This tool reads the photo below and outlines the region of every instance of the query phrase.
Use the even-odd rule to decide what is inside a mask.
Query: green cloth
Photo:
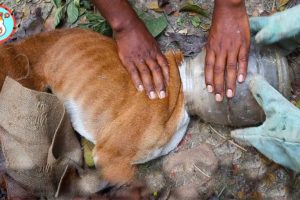
[[[242,129],[235,130],[231,132],[231,136],[237,140],[253,146],[263,154],[273,161],[297,172],[300,172],[300,110],[286,99],[266,81],[260,75],[256,75],[249,81],[249,86],[252,93],[256,100],[263,109],[266,115],[266,120],[261,126]]]
[[[270,16],[254,17],[250,18],[250,23],[251,33],[255,35],[255,41],[260,44],[270,44],[277,43],[279,47],[281,47],[286,55],[293,51],[296,48],[300,46],[300,4],[290,9],[284,10],[286,11],[276,13]]]

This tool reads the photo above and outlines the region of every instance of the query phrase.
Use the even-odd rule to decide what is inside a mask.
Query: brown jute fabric
[[[24,87],[12,79],[7,77],[0,93],[0,133],[1,145],[5,159],[7,174],[25,189],[31,191],[34,195],[52,198],[58,198],[65,199],[74,195],[89,195],[95,193],[105,187],[106,183],[101,181],[99,175],[95,170],[83,169],[83,157],[80,144],[73,130],[67,114],[63,105],[55,95],[31,90]]]

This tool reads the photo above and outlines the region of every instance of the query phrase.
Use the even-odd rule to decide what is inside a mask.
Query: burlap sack
[[[46,93],[29,90],[12,79],[7,77],[0,93],[0,138],[5,159],[7,172],[9,176],[20,184],[25,189],[40,197],[43,196],[48,198],[57,197],[64,199],[69,198],[74,195],[90,195],[104,188],[107,184],[101,181],[96,171],[92,170],[82,169],[83,164],[81,147],[79,142],[74,133],[64,107],[62,103],[54,95]]]

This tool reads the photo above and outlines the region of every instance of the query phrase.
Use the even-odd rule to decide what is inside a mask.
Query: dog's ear
[[[174,60],[177,65],[178,68],[182,63],[184,61],[184,57],[182,52],[179,50],[170,50],[166,52],[165,55],[168,61],[173,60],[174,58]]]

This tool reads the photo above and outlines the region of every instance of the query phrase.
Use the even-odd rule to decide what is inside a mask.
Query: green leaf
[[[192,25],[195,27],[199,27],[201,22],[201,20],[198,16],[194,16],[191,20]]]
[[[178,17],[178,19],[176,20],[176,24],[179,26],[183,26],[184,24],[184,18],[182,16]]]
[[[113,33],[111,28],[107,22],[101,15],[95,14],[91,12],[86,12],[85,16],[89,23],[83,24],[78,25],[83,28],[86,28],[94,30],[96,32],[102,33],[104,35],[108,36],[112,36],[112,32]]]
[[[76,22],[79,16],[79,11],[78,6],[77,8],[74,2],[70,2],[67,8],[68,22],[72,24]]]
[[[60,0],[52,0],[53,4],[57,7],[55,8],[58,8],[62,6],[62,1]]]
[[[157,18],[147,18],[143,20],[147,28],[153,37],[157,37],[160,34],[166,29],[167,25],[167,20],[165,16],[163,15]]]
[[[209,18],[209,16],[206,10],[205,10],[199,6],[194,4],[187,3],[185,4],[181,7],[179,11],[192,12],[199,14],[204,17]]]
[[[75,3],[76,7],[80,8],[80,0],[74,0],[74,5]]]
[[[58,7],[55,13],[54,20],[54,27],[57,27],[60,23],[62,18],[63,18],[65,10],[64,11],[64,6],[59,6],[61,7]]]

